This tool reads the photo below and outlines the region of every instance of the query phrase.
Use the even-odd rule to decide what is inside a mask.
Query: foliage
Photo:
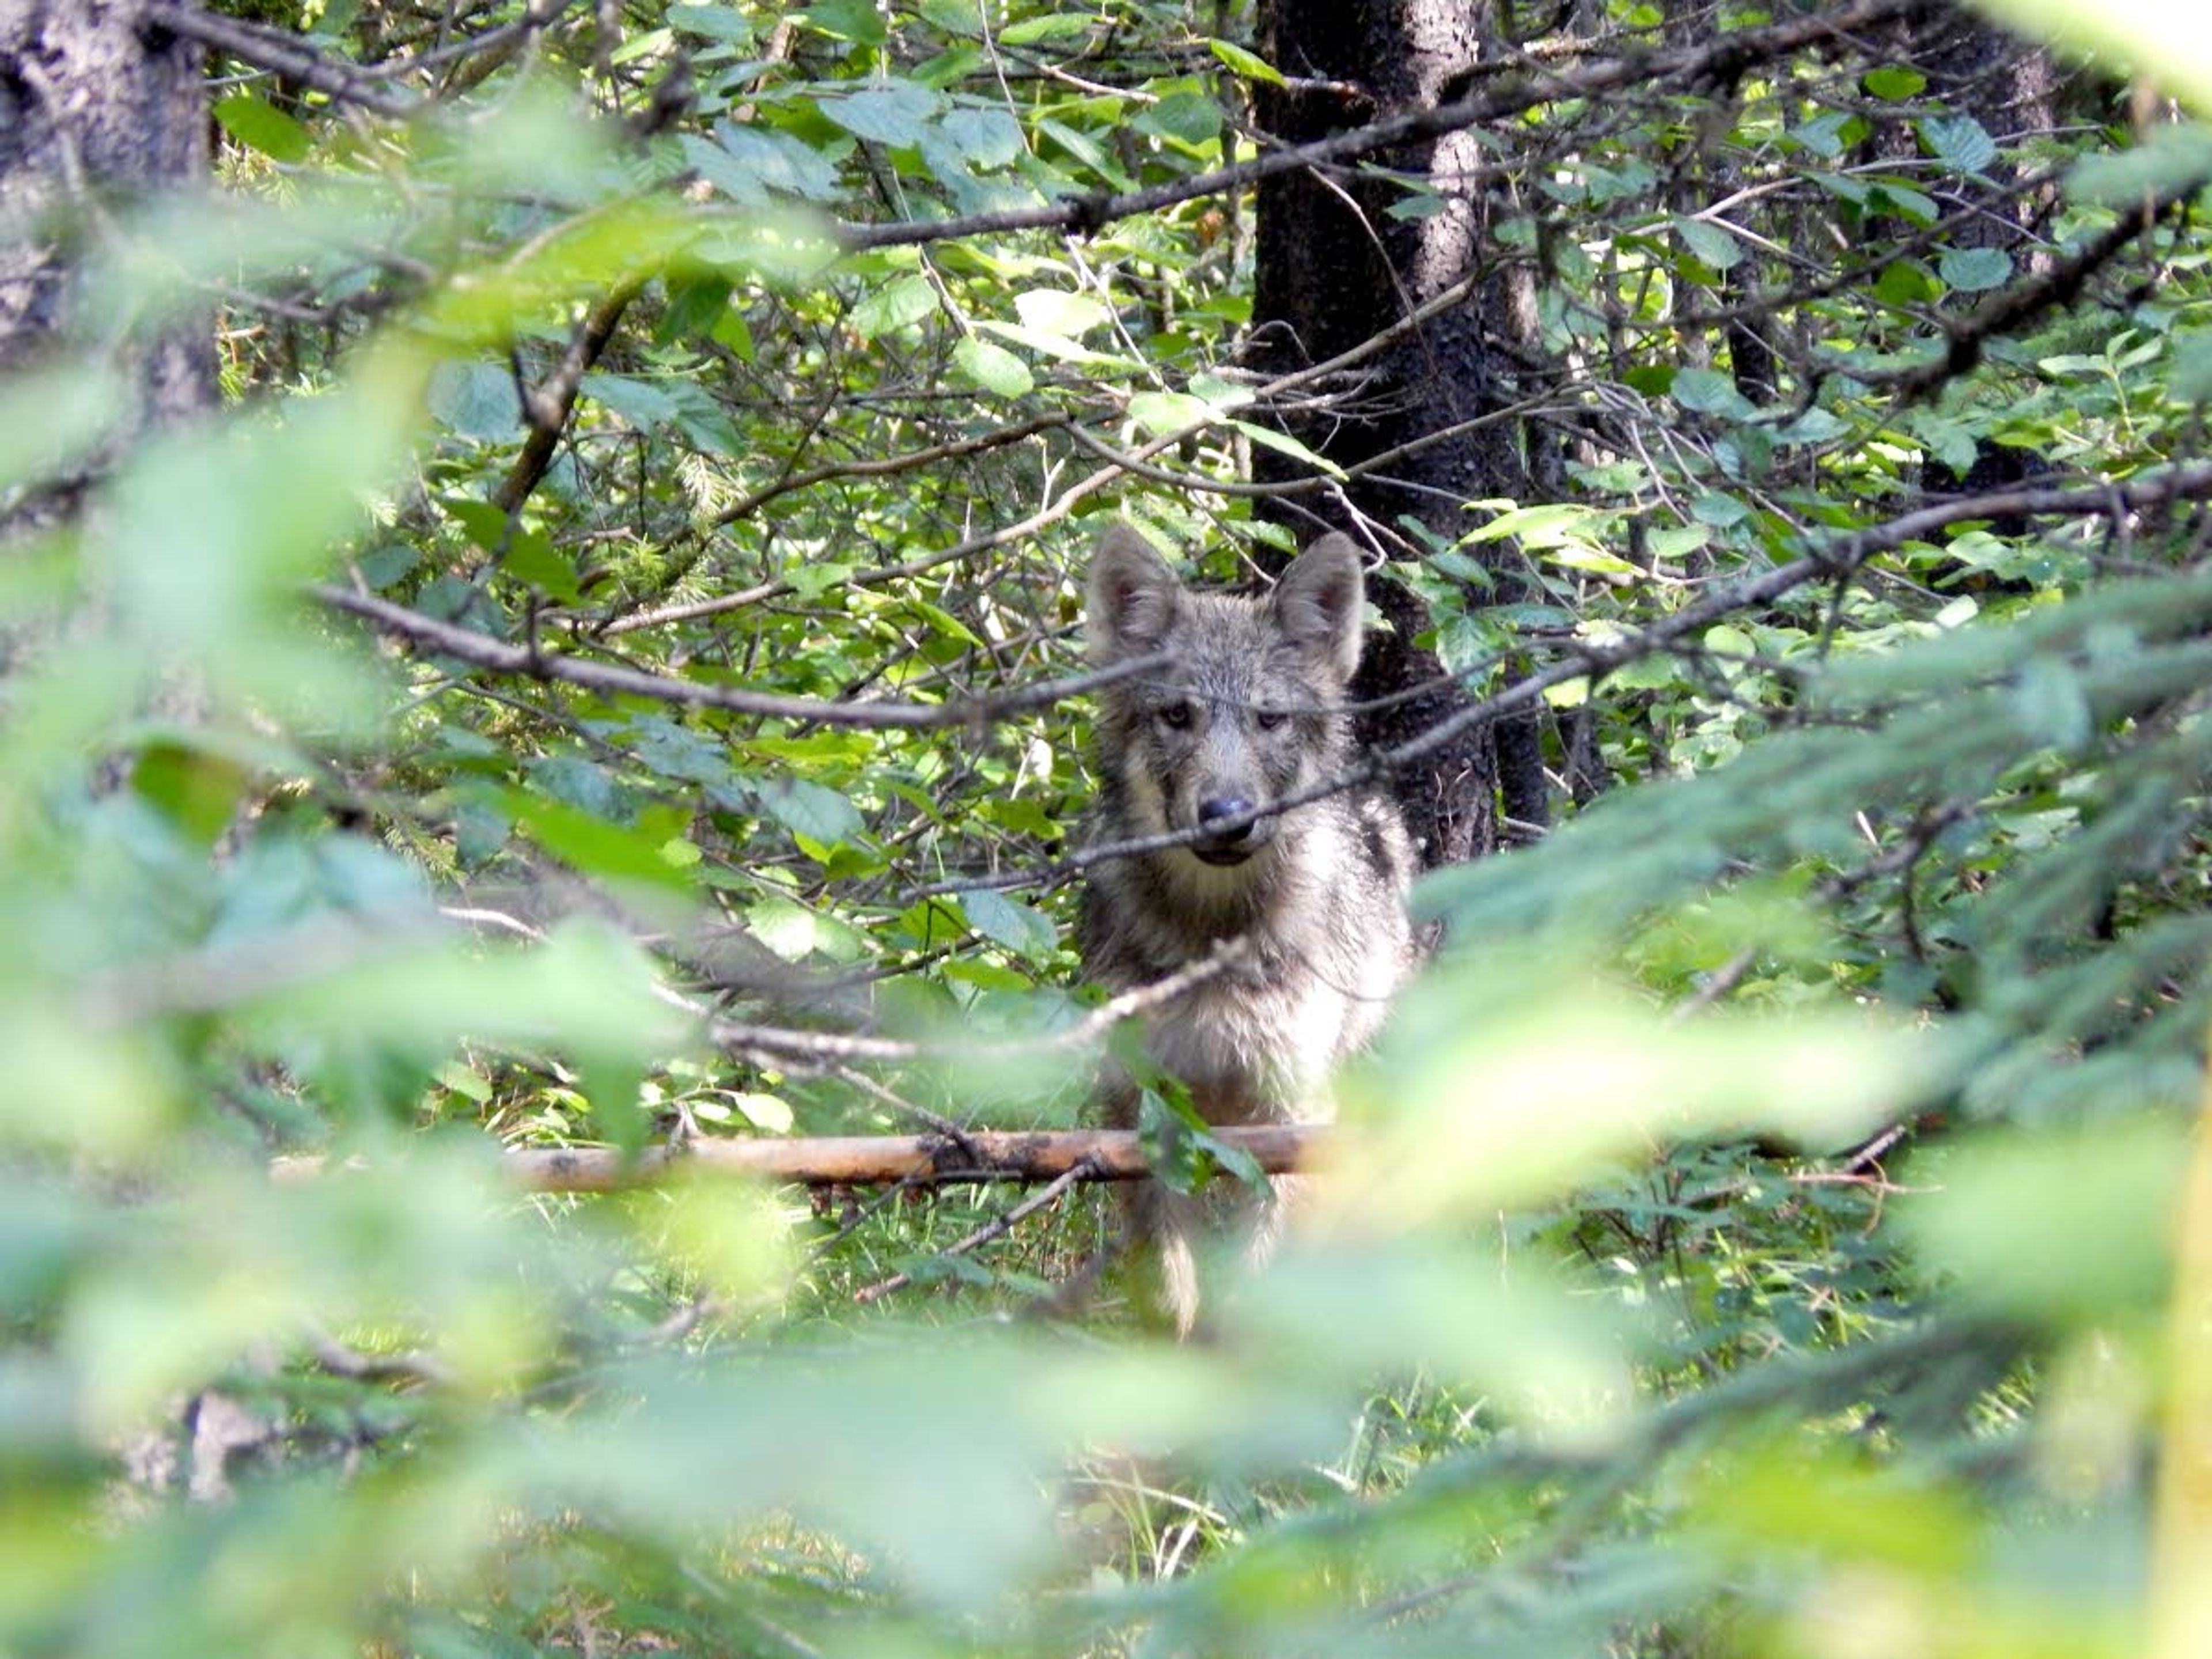
[[[1054,1300],[1109,1231],[1095,1197],[956,1253],[1001,1197],[744,1191],[696,1181],[609,1199],[515,1195],[495,1148],[1078,1121],[1089,1060],[1054,1043],[1085,1006],[1066,925],[1087,786],[1081,710],[1013,693],[1076,671],[1079,562],[1109,515],[1136,520],[1225,579],[1269,526],[1242,488],[1290,395],[1248,374],[1249,200],[1194,179],[1254,153],[1247,93],[1273,77],[1242,8],[1008,3],[375,6],[255,5],[251,19],[410,102],[406,120],[256,62],[253,35],[212,58],[220,191],[89,212],[77,332],[0,386],[0,506],[108,467],[87,513],[21,536],[0,568],[1,1142],[15,1188],[0,1223],[0,1647],[13,1654],[1115,1651],[2118,1654],[2143,1641],[2160,1391],[2186,1374],[2197,1284],[2169,1247],[2208,1006],[2203,401],[2212,332],[2202,129],[2166,113],[2132,133],[2093,64],[2046,131],[1938,92],[1903,33],[1579,98],[1576,64],[1760,29],[1763,12],[1608,3],[1478,134],[1518,191],[1484,257],[1540,277],[1528,418],[1571,454],[1565,500],[1474,503],[1467,537],[1404,564],[1471,693],[1540,712],[1560,827],[1421,890],[1448,942],[1346,1096],[1353,1137],[1305,1240],[1233,1297],[1211,1344],[1161,1345],[1108,1286],[1073,1317]],[[220,339],[227,408],[199,427],[139,431],[127,347],[180,326]],[[1528,597],[1486,604],[1504,558]]]

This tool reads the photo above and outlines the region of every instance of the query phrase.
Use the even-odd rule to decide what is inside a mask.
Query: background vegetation
[[[1993,15],[2065,42],[2063,58],[1940,4],[1433,6],[1467,60],[1415,126],[1297,155],[1257,123],[1323,99],[1340,134],[1397,116],[1301,41],[1294,8],[1157,3],[239,3],[112,0],[0,23],[11,246],[0,270],[0,1651],[27,1655],[1163,1652],[2079,1655],[2207,1650],[2211,1255],[2184,1199],[2206,1021],[2212,289],[2204,42],[2148,4],[2009,1]],[[756,1189],[703,1179],[613,1196],[517,1195],[497,1149],[1077,1123],[1094,1047],[1066,925],[1089,794],[1075,628],[1085,550],[1118,514],[1225,580],[1327,521],[1352,525],[1411,598],[1384,607],[1424,720],[1376,722],[1373,763],[1421,791],[1458,755],[1419,902],[1446,943],[1346,1098],[1357,1123],[1311,1237],[1230,1303],[1213,1344],[1164,1345],[1106,1283],[1063,1300],[1110,1226],[1081,1188],[972,1248],[1005,1192]],[[1283,273],[1352,270],[1349,243],[1268,245],[1250,191],[1261,169],[1357,204],[1379,248],[1457,227],[1457,264],[1359,301],[1375,340],[1317,374]],[[1404,299],[1460,333],[1394,329]]]

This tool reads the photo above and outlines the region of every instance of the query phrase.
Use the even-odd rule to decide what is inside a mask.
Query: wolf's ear
[[[1290,565],[1276,585],[1272,601],[1279,627],[1314,666],[1331,677],[1340,688],[1352,680],[1360,660],[1364,598],[1363,562],[1356,546],[1345,534],[1332,532],[1319,538]]]
[[[1182,583],[1139,532],[1118,522],[1104,532],[1092,557],[1086,586],[1085,617],[1087,653],[1094,665],[1103,666],[1156,649],[1172,627],[1183,591]]]

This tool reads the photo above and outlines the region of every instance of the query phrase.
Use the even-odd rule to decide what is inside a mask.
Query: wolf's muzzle
[[[1257,850],[1263,838],[1258,833],[1258,820],[1251,820],[1215,831],[1193,844],[1191,851],[1201,860],[1215,866],[1230,866],[1241,864]],[[1201,801],[1198,807],[1199,827],[1202,830],[1215,823],[1250,812],[1255,804],[1243,797],[1218,797]]]

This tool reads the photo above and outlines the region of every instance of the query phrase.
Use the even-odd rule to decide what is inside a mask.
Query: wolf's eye
[[[1272,731],[1279,727],[1288,717],[1287,712],[1278,708],[1262,708],[1255,712],[1255,725],[1262,731]]]
[[[1164,726],[1172,730],[1184,730],[1190,726],[1193,717],[1192,705],[1186,700],[1163,704],[1155,711],[1157,719]]]

